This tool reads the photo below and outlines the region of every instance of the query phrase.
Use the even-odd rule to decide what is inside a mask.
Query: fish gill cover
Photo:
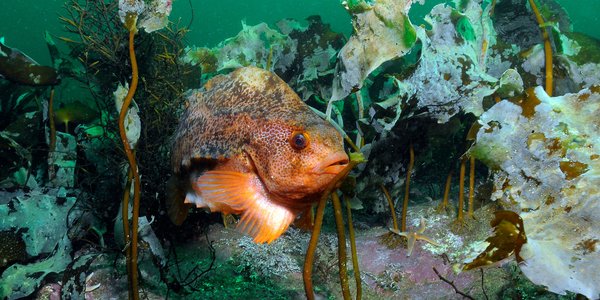
[[[350,293],[369,299],[416,297],[442,299],[460,296],[476,298],[580,297],[599,299],[599,150],[597,114],[600,102],[600,41],[576,30],[582,19],[553,0],[373,1],[340,1],[339,6],[349,17],[335,22],[352,24],[351,34],[336,32],[337,24],[327,24],[327,12],[301,20],[268,21],[262,10],[257,21],[238,22],[240,33],[219,37],[220,43],[190,42],[222,29],[216,20],[211,28],[196,28],[195,21],[213,16],[235,16],[250,2],[217,9],[217,2],[66,0],[58,15],[60,27],[44,36],[52,62],[39,65],[5,39],[0,50],[0,233],[0,297],[12,299],[29,296],[97,299],[135,297],[248,298],[349,297]],[[353,166],[358,153],[368,160],[355,167],[333,196],[334,207],[305,212],[281,237],[267,245],[257,244],[233,228],[240,218],[191,209],[181,227],[171,224],[166,211],[172,139],[183,111],[194,101],[193,93],[212,79],[252,65],[279,76],[308,105],[341,133]],[[339,195],[353,224],[348,228],[354,280],[348,280]],[[320,228],[319,219],[324,223],[320,240],[299,228]],[[186,11],[194,20],[169,16]],[[214,167],[214,161],[203,161],[205,169]],[[31,38],[39,49],[45,40]]]

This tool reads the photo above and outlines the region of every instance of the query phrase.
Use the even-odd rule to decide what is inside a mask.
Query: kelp
[[[527,239],[522,219],[517,213],[510,211],[496,211],[494,219],[490,222],[490,226],[494,229],[494,234],[485,240],[488,244],[487,248],[472,261],[463,266],[463,270],[470,270],[476,268],[493,264],[507,258],[513,254],[515,255],[515,259],[519,263],[523,262],[523,258],[520,255],[521,248],[527,241]]]
[[[414,28],[407,15],[411,1],[376,0],[372,5],[364,1],[353,1],[347,4],[347,8],[352,15],[353,21],[354,33],[338,54],[338,62],[336,66],[336,74],[333,83],[331,101],[340,100],[361,88],[366,77],[383,63],[402,56],[410,50],[415,43],[417,38]]]
[[[6,46],[4,42],[0,42],[0,76],[19,84],[34,86],[44,86],[55,85],[60,82],[60,78],[57,72],[54,68],[40,65],[28,56],[17,49]]]
[[[600,95],[597,86],[578,92],[555,97],[548,96],[542,87],[538,86],[524,96],[530,99],[526,101],[500,101],[483,114],[479,122],[483,125],[478,132],[476,142],[468,152],[493,169],[494,192],[491,199],[499,201],[506,208],[518,212],[527,233],[527,241],[519,252],[525,263],[520,266],[522,271],[533,283],[546,285],[550,291],[562,294],[568,291],[580,293],[592,298],[597,294],[598,271],[594,266],[599,266],[600,256],[597,252],[587,252],[581,246],[600,237],[597,228],[593,224],[598,222],[599,196],[597,172],[600,153],[597,128],[597,115],[600,110]]]

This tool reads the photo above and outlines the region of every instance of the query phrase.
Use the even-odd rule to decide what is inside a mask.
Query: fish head
[[[315,116],[311,121],[303,124],[290,125],[284,121],[267,122],[258,128],[247,151],[250,155],[258,174],[269,193],[276,195],[278,199],[296,201],[322,193],[335,176],[345,168],[349,161],[348,155],[344,151],[342,138],[339,132],[329,123]]]

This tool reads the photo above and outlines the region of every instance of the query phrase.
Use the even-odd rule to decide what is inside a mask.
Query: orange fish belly
[[[217,166],[214,170],[207,171],[198,176],[191,176],[191,190],[187,193],[184,203],[192,204],[199,208],[208,208],[212,212],[219,212],[231,214],[242,214],[238,228],[253,237],[256,243],[270,243],[284,233],[294,220],[299,212],[275,201],[265,188],[258,175],[251,173],[244,173]]]

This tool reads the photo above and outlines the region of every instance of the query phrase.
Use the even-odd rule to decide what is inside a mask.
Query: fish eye
[[[294,131],[292,134],[289,142],[292,147],[297,150],[301,150],[307,147],[309,143],[309,138],[308,133],[301,131]]]

